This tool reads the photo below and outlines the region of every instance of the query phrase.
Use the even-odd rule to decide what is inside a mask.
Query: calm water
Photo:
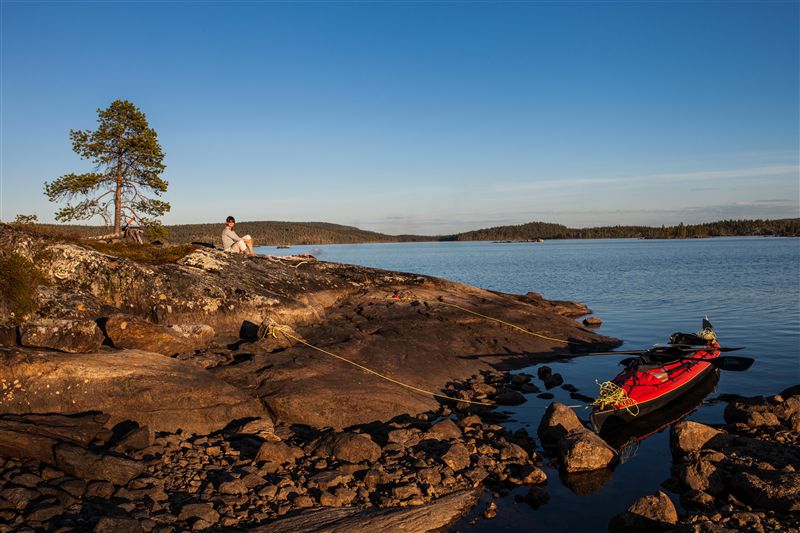
[[[758,238],[721,238],[682,241],[638,240],[557,241],[503,244],[478,242],[377,244],[294,247],[288,251],[262,247],[259,253],[312,253],[320,259],[437,276],[507,293],[540,292],[545,298],[573,300],[588,304],[605,322],[599,332],[626,340],[623,348],[632,349],[663,342],[675,331],[695,332],[703,315],[708,314],[723,345],[747,347],[734,354],[757,358],[748,372],[723,372],[712,400],[720,393],[768,395],[800,382],[800,239]],[[523,488],[498,501],[498,518],[469,525],[466,520],[457,526],[462,531],[605,531],[608,520],[642,494],[655,492],[668,477],[671,462],[666,430],[643,441],[633,457],[616,468],[612,479],[589,495],[577,495],[559,480],[557,470],[548,467],[550,501],[537,509],[513,499],[526,493]],[[597,390],[595,379],[605,380],[617,374],[619,357],[585,357],[550,365],[583,393],[593,397]],[[534,434],[547,403],[530,394],[528,402],[514,409],[508,428],[524,427]],[[721,423],[724,404],[708,401],[689,417],[705,423]],[[557,400],[572,406],[576,403],[565,390],[553,389]],[[588,410],[578,409],[579,417],[588,418]],[[535,374],[535,367],[524,370]]]

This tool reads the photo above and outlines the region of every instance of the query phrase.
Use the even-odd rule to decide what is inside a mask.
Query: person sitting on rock
[[[228,216],[226,220],[226,226],[222,232],[222,241],[224,250],[230,252],[237,252],[250,255],[254,255],[253,246],[254,242],[250,235],[246,235],[243,237],[239,237],[233,230],[235,223],[234,217]]]

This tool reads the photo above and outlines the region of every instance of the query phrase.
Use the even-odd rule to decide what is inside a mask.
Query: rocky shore
[[[610,531],[669,531],[714,533],[736,531],[779,532],[800,532],[800,386],[794,386],[771,397],[721,398],[728,403],[724,413],[726,425],[715,427],[691,421],[683,421],[671,426],[670,436],[673,458],[672,477],[663,483],[665,490],[678,495],[685,512],[679,515],[671,499],[663,492],[642,497],[609,523]]]
[[[512,432],[501,425],[508,416],[499,406],[521,404],[529,393],[548,400],[557,386],[579,401],[590,400],[545,365],[533,376],[508,370],[620,345],[575,321],[591,311],[581,304],[549,301],[534,293],[520,296],[497,293],[436,278],[317,261],[310,257],[244,257],[191,246],[170,260],[142,261],[102,253],[77,243],[48,239],[0,224],[0,266],[16,285],[0,306],[0,531],[170,532],[175,531],[444,531],[477,505],[480,520],[492,520],[498,511],[493,501],[511,493],[535,508],[549,500],[545,463],[557,466],[560,480],[577,494],[592,492],[612,478],[621,453],[586,427],[569,407],[553,402],[543,415],[535,440],[524,428]],[[673,475],[659,494],[642,496],[608,524],[613,531],[798,531],[800,391],[794,388],[769,398],[727,398],[726,425],[717,428],[686,421],[672,427]],[[343,357],[393,381],[369,373],[334,356]],[[23,288],[33,305],[23,310]],[[437,392],[438,398],[406,388]]]
[[[415,416],[404,415],[387,422],[352,427],[345,431],[279,424],[261,418],[233,423],[223,430],[206,436],[183,432],[155,432],[130,421],[108,428],[109,415],[1,415],[0,422],[0,516],[0,531],[75,530],[114,531],[173,531],[235,528],[262,531],[315,531],[327,522],[364,526],[385,530],[427,531],[445,527],[473,506],[484,487],[500,492],[520,485],[542,486],[547,482],[532,440],[525,432],[510,433],[490,420],[498,416],[490,411],[465,406],[452,413],[448,407]],[[514,386],[506,372],[473,378],[469,390]]]
[[[379,530],[427,531],[446,527],[475,504],[481,492],[523,485],[542,486],[546,480],[533,439],[522,430],[512,434],[498,424],[504,415],[478,403],[519,404],[535,387],[527,376],[512,376],[503,370],[565,356],[576,350],[608,349],[620,343],[584,328],[574,320],[590,311],[580,304],[546,301],[535,293],[519,296],[496,293],[436,278],[320,262],[310,258],[243,257],[195,247],[172,261],[141,262],[102,253],[77,243],[47,239],[0,224],[0,258],[15,290],[28,290],[33,307],[22,314],[18,292],[0,302],[0,508],[1,530],[171,531],[216,529],[313,530],[325,527],[352,529],[354,522]],[[315,350],[314,345],[398,381],[454,398],[449,400],[416,393]],[[487,321],[469,310],[495,318]]]

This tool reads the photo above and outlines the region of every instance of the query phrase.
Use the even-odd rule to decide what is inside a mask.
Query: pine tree
[[[149,224],[170,210],[170,203],[143,195],[148,190],[159,196],[167,191],[168,183],[159,176],[166,168],[163,162],[164,154],[158,142],[156,132],[149,126],[145,116],[134,104],[125,100],[116,100],[105,110],[98,109],[98,130],[70,130],[73,149],[82,159],[92,160],[96,172],[80,174],[67,174],[51,182],[45,182],[45,193],[51,202],[68,201],[67,205],[55,213],[58,221],[87,220],[100,215],[109,226],[113,220],[114,234],[120,235],[122,219],[135,221],[144,226]],[[110,212],[113,205],[113,218]]]

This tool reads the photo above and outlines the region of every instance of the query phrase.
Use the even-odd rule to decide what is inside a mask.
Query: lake
[[[712,401],[720,394],[771,395],[800,382],[800,238],[741,237],[687,240],[569,240],[529,243],[459,242],[300,246],[287,250],[259,247],[257,253],[312,253],[317,259],[437,276],[505,293],[539,292],[546,298],[585,302],[604,322],[599,332],[625,340],[624,349],[635,349],[666,342],[671,332],[697,332],[704,314],[709,317],[723,346],[745,346],[734,354],[756,358],[756,362],[747,372],[722,372],[716,390],[688,418],[707,423],[721,423],[725,403]],[[596,491],[580,496],[559,480],[557,469],[547,465],[549,502],[536,509],[520,500],[527,489],[519,489],[497,501],[498,518],[469,525],[467,520],[481,511],[482,506],[457,526],[460,531],[605,531],[608,520],[639,496],[657,491],[670,474],[668,431],[663,431],[640,442],[634,456],[616,468],[613,477]],[[596,380],[605,381],[618,373],[620,356],[594,356],[549,364],[584,395],[596,396]],[[544,409],[550,402],[529,394],[527,403],[507,410],[513,416],[506,426],[512,429],[523,427],[534,435]],[[570,405],[576,404],[567,391],[555,388],[555,400]],[[580,418],[588,419],[588,410],[577,409]],[[521,370],[536,374],[536,366]]]

